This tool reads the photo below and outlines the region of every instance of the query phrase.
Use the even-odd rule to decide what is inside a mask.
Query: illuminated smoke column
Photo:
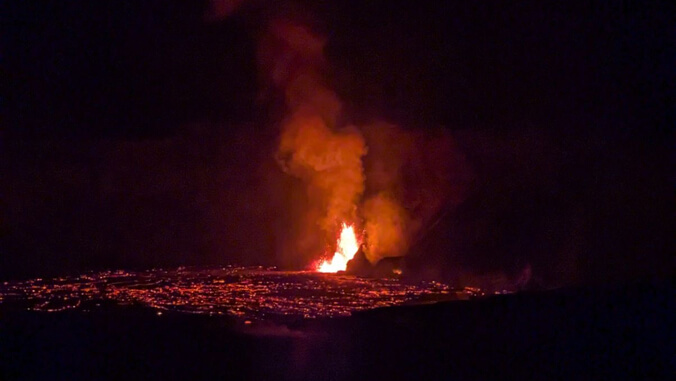
[[[324,81],[322,72],[325,62],[323,51],[325,41],[305,26],[286,20],[273,20],[269,25],[260,46],[258,58],[263,72],[276,91],[283,94],[286,108],[286,115],[281,124],[281,132],[277,154],[278,163],[285,172],[302,180],[305,185],[310,207],[307,213],[312,215],[328,241],[335,236],[343,223],[354,224],[358,222],[357,205],[364,190],[364,175],[362,160],[367,151],[364,139],[356,127],[340,125],[338,121],[341,110],[341,102],[333,91],[328,88]]]
[[[407,131],[395,125],[378,122],[357,127],[345,123],[341,100],[328,85],[324,52],[326,40],[304,23],[290,17],[278,17],[268,22],[259,40],[257,60],[264,84],[263,93],[272,94],[284,104],[284,116],[280,122],[280,132],[276,155],[277,162],[284,172],[302,181],[304,192],[304,202],[286,205],[294,218],[289,222],[298,226],[282,226],[289,245],[284,254],[305,258],[309,264],[323,253],[328,261],[333,252],[339,263],[346,262],[355,254],[343,252],[337,239],[345,232],[343,224],[354,229],[355,236],[366,244],[365,255],[372,264],[384,257],[405,255],[422,231],[443,208],[459,203],[452,195],[460,195],[458,188],[463,159],[459,156],[451,136],[445,133]]]

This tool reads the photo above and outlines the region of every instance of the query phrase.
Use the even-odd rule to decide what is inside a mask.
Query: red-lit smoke
[[[342,102],[329,85],[324,50],[327,41],[308,26],[282,16],[269,22],[259,41],[258,62],[265,88],[283,100],[285,110],[276,155],[278,163],[284,172],[301,180],[305,187],[307,203],[304,214],[296,219],[304,225],[297,234],[298,250],[307,236],[322,230],[325,241],[324,251],[332,254],[339,229],[343,223],[355,226],[366,241],[366,257],[373,263],[384,257],[404,255],[426,225],[439,210],[457,204],[466,184],[464,158],[458,151],[450,134],[442,130],[408,131],[390,123],[378,122],[358,127],[341,122],[349,119],[343,112]]]

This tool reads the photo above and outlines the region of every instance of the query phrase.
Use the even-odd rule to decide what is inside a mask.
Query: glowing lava
[[[352,225],[349,226],[343,223],[341,233],[337,243],[337,249],[333,257],[330,261],[324,260],[317,266],[317,271],[327,273],[342,271],[346,270],[347,262],[353,258],[359,249],[359,243]]]

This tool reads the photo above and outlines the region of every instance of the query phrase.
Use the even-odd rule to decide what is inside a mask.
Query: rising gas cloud
[[[311,25],[312,18],[284,12],[273,12],[265,17],[265,24],[259,31],[257,59],[262,85],[261,93],[283,105],[283,115],[278,121],[280,131],[275,156],[279,169],[303,183],[303,202],[293,197],[294,205],[286,205],[293,216],[291,226],[285,226],[287,239],[284,257],[294,254],[311,260],[333,249],[339,228],[343,223],[354,224],[366,245],[366,256],[372,264],[384,257],[404,255],[441,209],[458,204],[458,168],[464,168],[464,160],[458,152],[449,134],[430,129],[424,132],[406,130],[395,125],[379,121],[356,126],[346,122],[350,120],[339,96],[330,86],[329,63],[324,53],[328,40]]]
[[[358,222],[357,206],[364,191],[365,182],[362,159],[367,152],[366,142],[357,127],[340,124],[341,103],[337,96],[325,83],[323,73],[325,62],[323,51],[325,40],[303,25],[284,19],[271,20],[261,42],[258,56],[260,66],[267,81],[283,96],[286,109],[285,116],[281,122],[281,133],[276,157],[279,164],[285,172],[302,180],[305,185],[311,213],[319,217],[316,222],[328,238],[335,235],[336,230],[344,221],[352,224]]]
[[[454,210],[465,198],[473,177],[465,157],[450,132],[441,128],[428,128],[424,130],[407,130],[389,123],[377,122],[365,126],[361,129],[369,145],[369,152],[364,161],[366,177],[366,194],[360,210],[364,217],[369,249],[366,256],[374,263],[383,257],[405,255],[411,247],[426,235],[435,221]]]

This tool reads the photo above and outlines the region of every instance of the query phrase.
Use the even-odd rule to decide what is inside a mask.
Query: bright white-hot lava
[[[330,260],[324,260],[317,266],[317,271],[327,273],[342,271],[346,270],[347,262],[353,258],[359,249],[359,243],[352,225],[349,226],[343,222],[341,233],[337,243],[337,249],[332,259]]]

